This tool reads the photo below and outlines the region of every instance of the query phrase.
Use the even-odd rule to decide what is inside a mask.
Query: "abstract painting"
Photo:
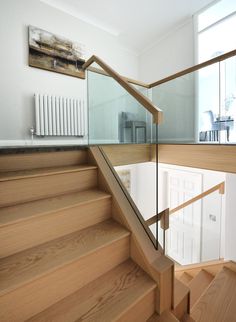
[[[125,169],[121,170],[117,170],[117,173],[124,186],[129,193],[131,193],[131,174],[130,169]]]
[[[83,65],[85,61],[84,56],[84,46],[78,43],[69,40],[38,28],[37,27],[29,26],[29,66],[35,67],[64,74],[72,76],[81,78],[85,78],[85,73],[82,69],[82,65]]]

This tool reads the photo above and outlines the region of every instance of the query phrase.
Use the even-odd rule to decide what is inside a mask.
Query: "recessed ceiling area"
[[[110,33],[117,37],[119,41],[129,48],[138,53],[140,53],[170,31],[179,26],[189,19],[195,13],[213,1],[211,0],[149,0],[145,1],[141,0],[40,0],[50,5],[61,10]]]

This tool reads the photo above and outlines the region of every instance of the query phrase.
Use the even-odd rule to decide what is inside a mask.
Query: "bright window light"
[[[203,12],[198,15],[198,31],[202,31],[202,30],[219,21],[223,18],[231,14],[236,11],[236,1],[234,0],[222,0],[220,1],[219,1],[214,5],[207,9]]]

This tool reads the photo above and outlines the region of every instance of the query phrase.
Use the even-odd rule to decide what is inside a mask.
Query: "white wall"
[[[106,32],[96,28],[73,17],[49,6],[37,0],[9,0],[0,2],[0,38],[2,47],[0,53],[0,68],[1,72],[0,85],[0,145],[25,144],[30,144],[29,137],[29,129],[34,123],[34,109],[33,94],[37,92],[74,97],[82,97],[86,98],[86,81],[76,78],[30,67],[28,65],[28,25],[32,25],[75,41],[85,44],[88,58],[92,53],[98,55],[120,73],[132,78],[137,78],[138,74],[138,59],[136,54],[128,50],[118,43],[115,37]],[[86,143],[86,141],[72,140],[67,140],[63,143]],[[46,139],[41,139],[41,143],[46,141]]]
[[[144,51],[139,57],[139,78],[147,82],[153,82],[175,73],[191,66],[194,65],[194,42],[193,19],[187,21],[182,25],[175,29],[170,32],[162,38],[158,40],[155,44]]]
[[[225,259],[228,259],[236,261],[236,207],[236,198],[235,194],[236,188],[236,174],[227,173],[226,176],[226,213],[225,232],[227,237],[225,241]]]
[[[116,171],[120,171],[125,170],[130,170],[130,194],[136,204],[144,219],[148,219],[156,214],[156,163],[152,162],[147,162],[145,163],[141,163],[115,167]]]

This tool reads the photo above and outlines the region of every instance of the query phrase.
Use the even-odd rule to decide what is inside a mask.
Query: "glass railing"
[[[202,196],[186,192],[182,194],[178,193],[175,186],[170,186],[168,207],[166,210],[166,220],[163,219],[164,225],[160,219],[159,231],[165,254],[172,258],[176,262],[181,265],[186,265],[222,259],[222,246],[224,243],[224,233],[222,225],[222,217],[224,201],[224,182],[221,183],[202,193]]]
[[[155,161],[155,151],[150,147],[150,153],[152,149],[152,158],[144,162],[131,163],[123,165],[113,165],[110,159],[105,147],[99,147],[113,173],[131,205],[143,227],[156,249],[162,251],[162,245],[158,243],[161,235],[158,237],[158,221],[156,220],[150,225],[148,225],[148,219],[156,215],[158,211],[157,210],[157,164]],[[136,145],[133,149],[133,153],[136,153],[135,149],[140,147]],[[159,234],[163,234],[161,230]]]
[[[159,127],[159,132],[158,139],[159,143],[203,144],[205,143],[232,144],[236,144],[236,128],[235,124],[236,120],[236,56],[224,60],[164,82],[152,88],[152,101],[163,109],[164,121]]]
[[[156,183],[156,162],[150,162],[131,164],[120,166],[114,167],[119,177],[129,194],[133,201],[136,205],[142,217],[145,222],[151,217],[157,213],[157,209],[156,198],[157,194]],[[149,226],[151,232],[155,239],[157,239],[157,233],[156,228],[157,220],[153,225]]]
[[[156,131],[153,119],[152,114],[149,112],[115,80],[111,77],[94,72],[88,71],[88,102],[89,124],[89,144],[116,144],[139,143],[147,143],[156,142]],[[148,98],[150,92],[147,88],[133,85],[144,95]]]
[[[100,150],[109,166],[112,172],[148,236],[156,249],[162,251],[162,248],[158,242],[158,221],[154,222],[150,227],[146,221],[158,213],[157,201],[157,168],[156,155],[157,145],[151,143],[157,143],[157,126],[154,122],[153,115],[132,95],[113,78],[102,72],[88,70],[87,74],[88,86],[89,145],[100,145]],[[119,157],[120,162],[112,162],[105,146],[110,144],[115,145],[112,149],[116,149],[118,145],[127,145],[130,151],[128,152],[127,147],[123,147],[118,153],[125,155]],[[125,153],[130,153],[138,156],[140,149],[139,144],[146,144],[146,158],[145,163],[138,158],[131,158],[134,163],[130,162]],[[151,91],[145,87],[131,84],[135,89],[145,97],[151,100]]]

